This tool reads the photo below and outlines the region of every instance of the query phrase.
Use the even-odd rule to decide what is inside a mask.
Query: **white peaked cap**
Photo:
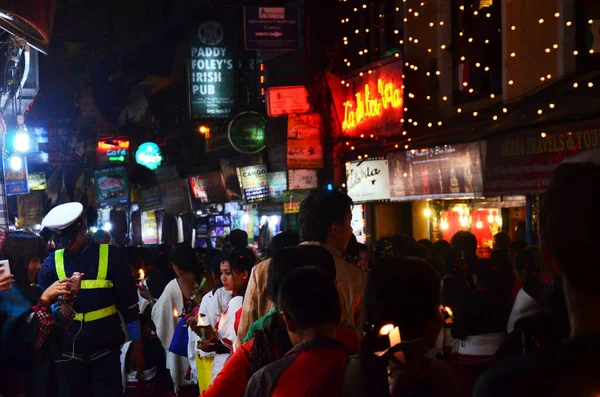
[[[72,202],[70,203],[62,204],[52,209],[44,218],[42,222],[42,226],[51,229],[64,229],[71,225],[83,214],[84,208],[82,204],[78,202]]]

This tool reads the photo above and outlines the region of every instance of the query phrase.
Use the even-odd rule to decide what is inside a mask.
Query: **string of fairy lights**
[[[429,20],[426,16],[439,15],[427,7],[436,7],[436,3],[431,1],[407,0],[397,0],[388,16],[402,25],[392,23],[381,27],[377,23],[366,26],[357,22],[360,12],[375,13],[381,21],[387,14],[369,8],[378,7],[378,3],[364,1],[340,0],[344,14],[340,20],[344,34],[342,40],[346,55],[343,60],[348,72],[353,71],[352,55],[365,64],[367,55],[377,53],[376,48],[365,48],[366,45],[352,46],[353,40],[363,44],[369,41],[364,35],[371,33],[371,29],[378,28],[381,35],[386,34],[385,29],[391,29],[400,46],[410,46],[412,52],[426,51],[427,55],[438,51],[431,44],[415,35],[420,29],[416,29],[407,37],[402,37],[408,23],[422,23],[425,29],[441,29],[449,22],[442,19]],[[506,63],[517,59],[524,63],[528,60],[549,55],[553,57],[548,63],[550,70],[556,63],[556,53],[560,49],[558,33],[561,23],[566,30],[575,29],[575,22],[566,18],[558,11],[553,12],[547,9],[541,11],[536,20],[519,22],[524,26],[510,25],[507,39],[509,44],[520,39],[524,34],[533,37],[530,29],[533,25],[547,28],[547,24],[555,24],[557,33],[554,38],[546,35],[535,35],[535,42],[543,42],[538,46],[544,50],[529,51],[524,54],[518,53],[516,49],[507,49]],[[418,100],[416,93],[404,91],[404,117],[395,142],[382,142],[383,150],[403,149],[410,150],[412,138],[408,136],[412,129],[425,126],[420,132],[443,127],[444,123],[440,115],[433,112],[434,120],[417,120],[408,111]],[[482,114],[476,110],[467,111],[465,105],[456,105],[453,110],[459,115],[465,117],[469,115],[479,121],[497,122],[511,114],[510,106],[506,105],[497,112],[486,112]],[[478,9],[468,5],[453,1],[451,3],[457,13],[470,13],[476,18],[493,19],[492,0],[480,0]],[[492,66],[479,59],[470,59],[465,55],[456,53],[456,48],[452,48],[452,34],[439,44],[439,49],[452,51],[456,61],[464,63],[470,62],[476,68],[488,73],[492,71]],[[404,60],[403,81],[423,72],[428,79],[453,78],[442,76],[441,69],[432,70],[422,65]],[[355,137],[345,137],[345,147],[351,151],[357,151],[382,138],[372,134],[362,134]],[[483,43],[483,48],[492,47],[490,37],[467,37],[465,42],[472,44]],[[538,107],[532,117],[536,117],[556,109],[558,105],[549,102]],[[466,80],[462,82],[462,91],[471,95],[481,97],[481,93]],[[427,93],[423,95],[427,102],[436,101],[446,102],[451,100],[447,94],[443,93],[438,97]],[[573,89],[593,88],[594,84],[590,81],[574,81]],[[556,78],[551,71],[538,77],[541,84],[547,83]],[[514,77],[509,75],[506,81],[508,91],[520,83]],[[488,97],[492,100],[503,97],[501,92],[490,92]],[[467,36],[464,26],[457,34],[463,39]],[[357,155],[358,160],[366,159],[370,156],[366,153]],[[570,54],[575,57],[581,56],[581,51],[576,49]],[[543,131],[540,136],[544,138],[548,135]],[[363,21],[368,19],[368,15],[362,15]],[[501,34],[501,21],[497,32]],[[396,52],[393,56],[400,57],[400,52]],[[594,50],[590,48],[589,53],[594,55]],[[593,19],[586,22],[592,26]],[[341,82],[348,87],[348,81]]]

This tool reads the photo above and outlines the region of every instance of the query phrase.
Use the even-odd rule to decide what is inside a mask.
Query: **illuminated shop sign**
[[[355,136],[360,134],[389,135],[400,132],[404,108],[402,72],[400,61],[395,61],[381,66],[373,65],[352,78],[345,80],[343,84],[346,92],[343,102],[343,114],[342,129],[346,134]]]
[[[98,163],[104,165],[114,163],[123,163],[127,162],[130,148],[130,141],[123,139],[110,139],[99,141],[98,143],[96,151]]]
[[[138,150],[136,152],[136,161],[137,163],[150,169],[150,170],[154,170],[160,166],[163,159],[160,148],[156,143],[150,142],[146,142],[139,146]]]

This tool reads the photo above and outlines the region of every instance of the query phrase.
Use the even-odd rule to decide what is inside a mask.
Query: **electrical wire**
[[[72,361],[75,357],[75,343],[77,338],[81,332],[83,327],[83,321],[80,321],[80,325],[79,329],[75,335],[74,334],[72,345],[72,350],[71,357],[67,359],[61,360],[56,360],[53,362],[58,363],[63,363]],[[78,313],[69,305],[62,299],[62,304],[68,306],[74,314],[75,317]]]

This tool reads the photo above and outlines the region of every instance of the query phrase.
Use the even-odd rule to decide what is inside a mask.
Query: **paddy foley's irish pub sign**
[[[368,135],[382,136],[396,134],[401,130],[404,107],[402,72],[402,62],[398,60],[387,63],[373,64],[349,78],[345,79],[342,85],[344,93],[342,130],[347,135],[353,136]]]

